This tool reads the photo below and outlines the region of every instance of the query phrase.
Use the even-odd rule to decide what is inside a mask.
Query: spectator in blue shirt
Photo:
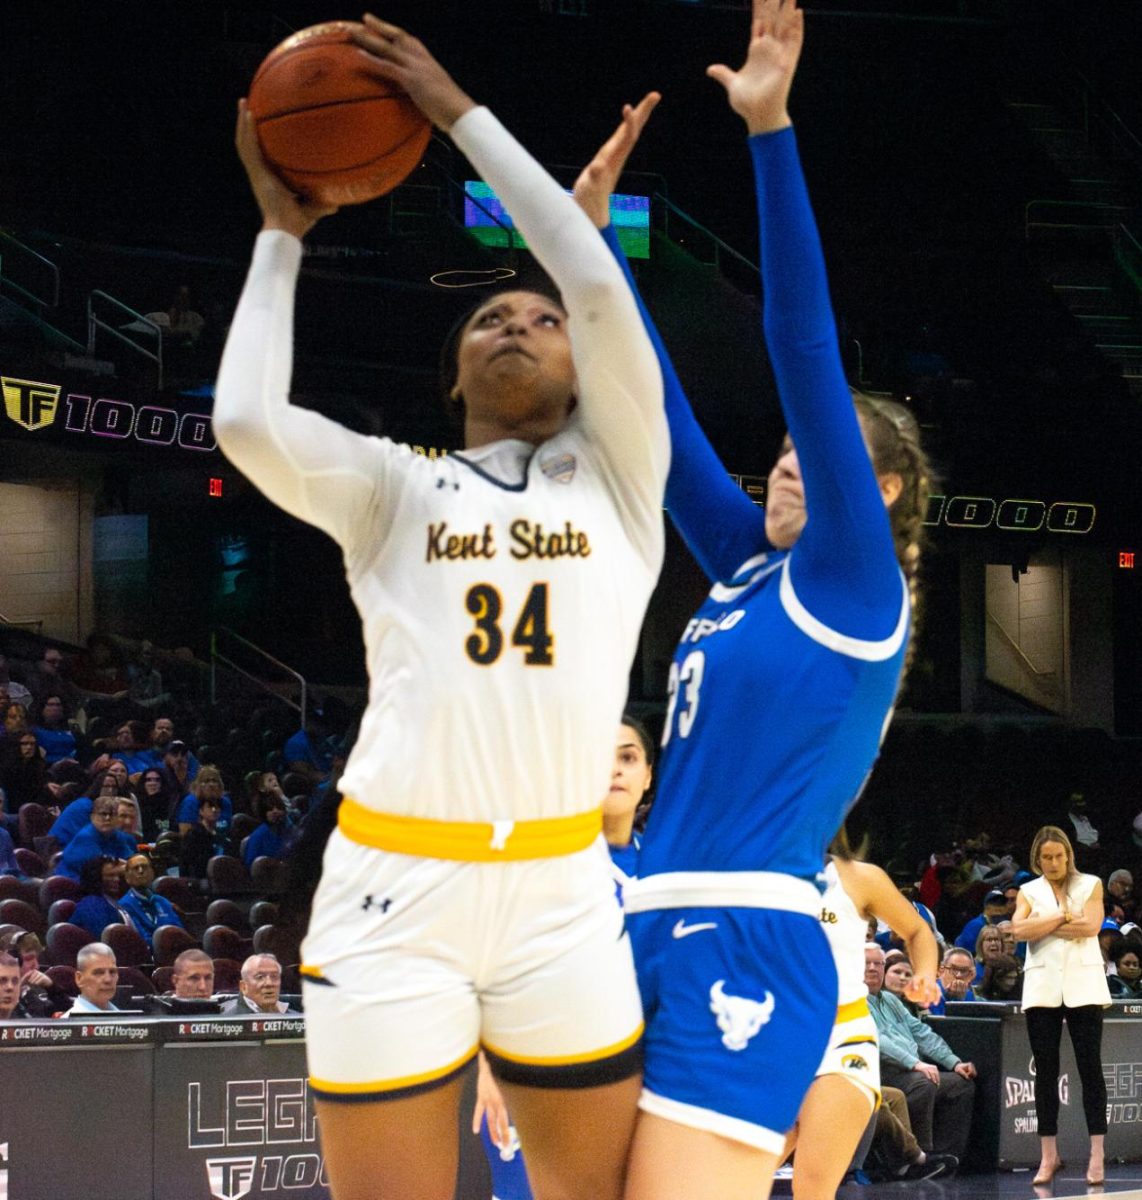
[[[70,922],[86,930],[99,940],[106,926],[119,923],[130,924],[127,915],[119,904],[124,888],[123,865],[112,858],[93,857],[82,865],[79,872],[80,884],[84,894],[70,917]]]
[[[228,836],[233,816],[233,806],[230,796],[224,792],[224,785],[220,771],[215,767],[207,765],[202,767],[189,792],[183,797],[177,812],[178,833],[185,835],[199,823],[201,801],[208,797],[217,801],[220,807],[220,815],[217,825],[218,833],[224,837]]]
[[[49,832],[57,841],[61,847],[66,847],[77,833],[86,828],[90,821],[95,798],[103,797],[134,799],[129,787],[126,765],[122,761],[112,759],[106,769],[96,775],[84,796],[73,801],[62,811]]]
[[[941,994],[939,1000],[928,1008],[929,1015],[942,1016],[946,1011],[946,1001],[972,1001],[976,999],[973,987],[976,971],[976,964],[973,955],[959,947],[952,947],[946,951],[943,957],[937,979],[937,983]]]
[[[155,931],[160,925],[173,925],[184,928],[184,923],[171,902],[153,890],[155,874],[150,859],[144,854],[137,854],[128,860],[123,873],[128,890],[119,903],[134,927],[151,946]]]
[[[112,752],[111,757],[124,763],[127,769],[128,776],[136,776],[152,763],[148,747],[149,731],[146,723],[132,719],[123,723],[116,731],[116,749]]]
[[[195,779],[200,768],[199,762],[185,742],[175,738],[174,722],[170,717],[160,716],[155,720],[150,732],[150,747],[142,752],[150,766],[170,768],[171,764],[167,760],[166,755],[173,749],[173,757],[186,760],[181,764],[185,769],[185,783],[188,787]]]
[[[89,823],[69,840],[55,873],[79,880],[82,865],[93,857],[106,857],[124,862],[136,853],[136,841],[116,828],[118,800],[111,797],[102,796],[94,800]]]
[[[0,822],[0,875],[10,875],[22,877],[24,873],[21,869],[16,859],[13,840],[4,825]]]
[[[48,767],[66,759],[77,759],[79,754],[78,740],[66,721],[63,698],[55,693],[44,697],[43,702],[38,706],[33,731]]]
[[[332,757],[324,743],[326,731],[320,713],[312,709],[306,724],[289,738],[283,748],[283,756],[289,771],[301,775],[309,781],[312,788],[328,780],[331,767]]]
[[[259,814],[263,821],[248,837],[242,859],[249,869],[256,858],[265,856],[280,859],[284,857],[286,844],[287,828],[285,799],[278,790],[278,794],[264,793],[258,797]]]
[[[1010,919],[1014,911],[1018,888],[1010,887],[1006,891],[1011,891],[1010,901],[1004,889],[994,889],[985,895],[982,913],[967,922],[956,939],[954,944],[964,949],[974,956],[978,935],[983,926],[993,926],[1004,920]]]

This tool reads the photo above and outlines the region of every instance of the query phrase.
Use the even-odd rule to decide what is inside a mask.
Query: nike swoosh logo
[[[716,929],[718,924],[713,922],[703,923],[697,923],[687,926],[681,918],[676,923],[672,930],[672,936],[676,939],[680,939],[697,932]]]

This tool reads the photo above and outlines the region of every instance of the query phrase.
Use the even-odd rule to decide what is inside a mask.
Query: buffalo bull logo
[[[775,999],[768,990],[763,1001],[730,995],[724,992],[724,980],[719,980],[710,988],[710,1009],[716,1015],[718,1028],[722,1031],[722,1043],[728,1050],[739,1051],[745,1048],[749,1041],[771,1018],[775,1005]]]

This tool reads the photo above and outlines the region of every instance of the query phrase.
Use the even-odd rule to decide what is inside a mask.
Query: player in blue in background
[[[768,1196],[773,1168],[825,1048],[837,1009],[836,971],[817,917],[822,899],[815,883],[828,841],[861,791],[892,711],[908,644],[913,578],[929,481],[914,422],[904,409],[853,398],[843,376],[823,261],[786,105],[803,38],[803,17],[794,0],[755,0],[747,63],[739,70],[709,68],[748,127],[757,184],[766,338],[790,434],[770,475],[764,513],[732,483],[694,419],[660,342],[673,451],[666,507],[714,586],[683,635],[671,669],[658,802],[643,841],[638,876],[625,895],[647,1020],[644,1090],[625,1200],[754,1200]],[[576,196],[621,259],[607,212],[607,196],[657,97],[650,95],[634,110],[577,183]]]

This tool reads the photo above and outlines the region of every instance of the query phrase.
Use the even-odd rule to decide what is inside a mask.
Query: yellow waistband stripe
[[[870,1015],[867,998],[864,997],[838,1007],[834,1023],[836,1025]]]
[[[388,1092],[430,1083],[454,1073],[475,1058],[478,1047],[474,1047],[446,1066],[425,1072],[396,1079],[358,1083],[348,1083],[324,1080],[311,1076],[309,1082],[316,1090],[330,1094],[343,1095],[363,1095]]]
[[[346,796],[339,809],[338,828],[345,837],[356,843],[396,853],[440,859],[477,862],[503,862],[554,857],[573,853],[589,847],[603,830],[601,809],[558,818],[517,821],[474,822],[444,821],[375,812]]]
[[[611,1045],[580,1054],[542,1057],[526,1056],[502,1050],[485,1041],[484,1045],[491,1053],[510,1062],[533,1066],[563,1066],[605,1061],[627,1050],[638,1042],[644,1031],[644,1024],[640,1021],[636,1029],[627,1037]]]

